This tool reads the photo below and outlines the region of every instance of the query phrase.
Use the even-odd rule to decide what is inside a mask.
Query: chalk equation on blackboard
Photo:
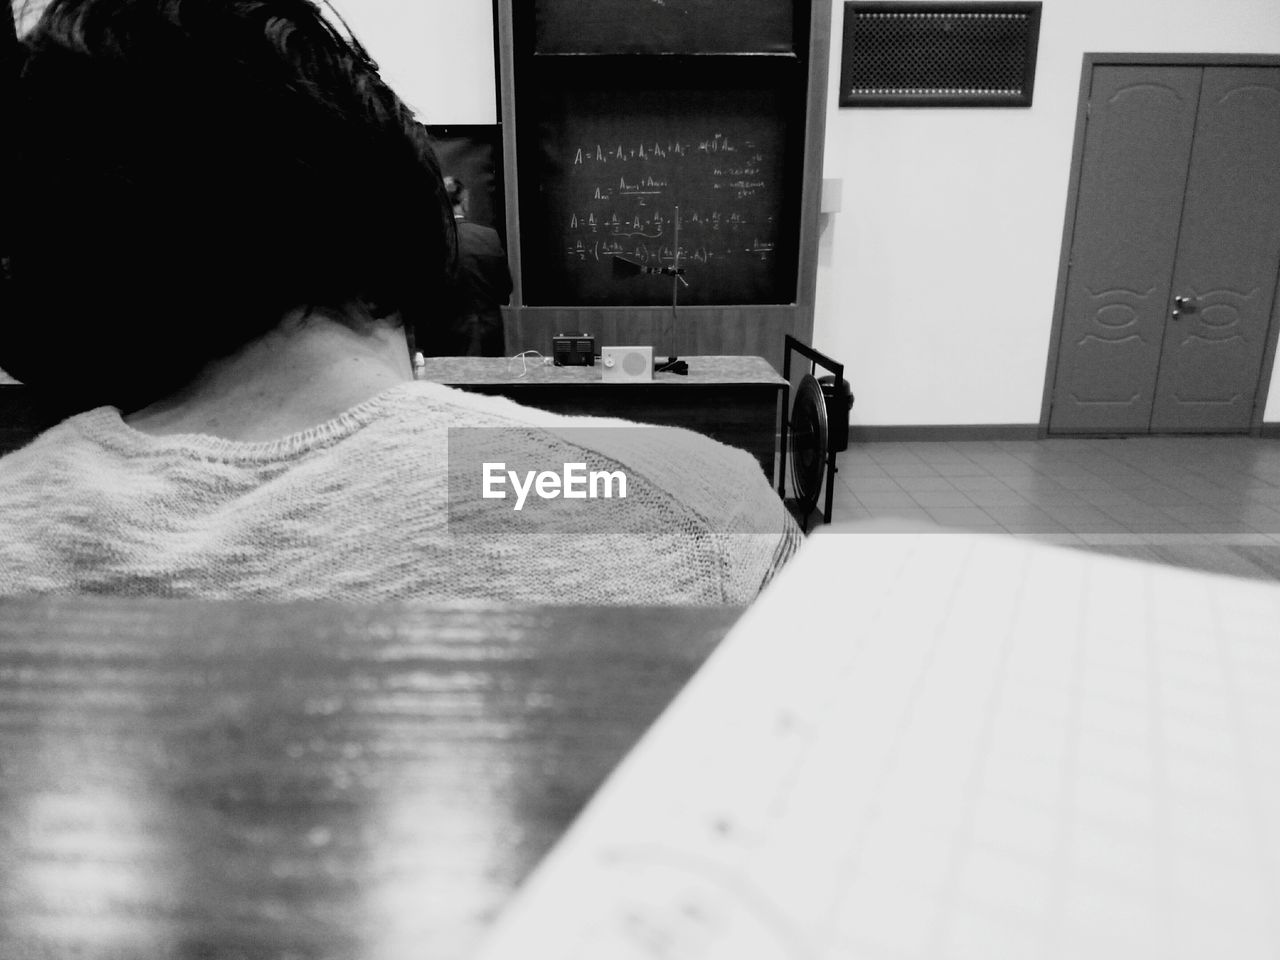
[[[756,117],[754,106],[729,109],[722,102],[706,106],[694,97],[661,106],[696,112],[693,118],[670,113],[653,102],[626,121],[585,119],[574,111],[542,144],[538,214],[546,228],[526,260],[533,302],[567,301],[584,304],[661,303],[664,284],[620,281],[611,267],[618,257],[646,266],[687,267],[688,303],[787,302],[792,294],[791,211],[786,202],[791,190],[785,130]],[[680,211],[679,256],[677,265],[675,216]]]
[[[568,248],[569,258],[581,261],[591,260],[601,262],[613,257],[623,257],[645,265],[676,264],[675,249],[670,245],[662,245],[655,247],[642,243],[627,245],[614,241],[607,240],[590,243],[579,240]],[[708,264],[717,255],[704,246],[692,247],[679,244],[679,263],[692,262]],[[755,252],[763,254],[772,249],[771,245],[764,245]]]
[[[710,169],[701,171],[702,176],[711,178],[710,188],[715,191],[724,191],[738,199],[753,197],[765,190],[764,168],[766,157],[751,140],[737,143],[722,133],[692,142],[644,142],[629,144],[618,142],[607,146],[600,143],[577,146],[569,167],[590,167],[649,164],[660,165],[669,159],[676,168],[685,168],[689,164],[678,162],[686,158],[715,157],[717,161]],[[670,183],[669,177],[631,173],[623,169],[616,177],[596,183],[592,197],[593,201],[606,201],[629,196],[661,196]],[[571,178],[590,174],[585,172],[571,171]]]
[[[610,257],[619,256],[633,259],[642,264],[676,263],[675,251],[671,245],[653,245],[633,238],[639,236],[655,241],[663,236],[662,232],[655,234],[622,231],[604,235],[607,239],[587,240],[579,238],[573,240],[566,250],[571,261],[585,261],[589,259],[599,262]],[[691,247],[684,244],[679,245],[679,261],[692,260],[706,265],[719,256],[731,256],[735,251],[752,256],[763,262],[768,260],[775,248],[775,242],[754,236],[741,247],[724,247],[718,253],[703,245]],[[625,243],[618,238],[627,238]]]
[[[768,195],[769,162],[759,143],[711,130],[705,136],[581,142],[572,147],[572,154],[562,168],[569,188],[565,246],[568,263],[606,262],[613,257],[623,257],[642,264],[673,265],[679,260],[706,266],[727,260],[766,264],[775,250],[775,217],[752,201]],[[682,224],[691,243],[681,243],[678,259],[672,245],[675,207],[685,200]]]
[[[572,163],[579,164],[589,161],[604,163],[609,161],[622,162],[633,160],[664,159],[669,156],[680,157],[690,153],[714,154],[735,152],[738,148],[724,133],[716,133],[712,137],[699,140],[695,143],[670,142],[664,145],[660,143],[641,143],[637,145],[626,145],[619,143],[608,148],[598,143],[591,147],[578,147]]]

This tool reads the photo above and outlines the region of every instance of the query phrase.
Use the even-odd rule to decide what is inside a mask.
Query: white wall
[[[327,0],[380,66],[380,73],[425,124],[491,124],[497,121],[497,105],[492,3],[485,0]],[[24,0],[16,4],[18,31],[23,34],[37,19],[49,0]]]
[[[838,108],[843,1],[833,0],[833,39],[824,177],[843,179],[842,211],[822,216],[814,347],[843,362],[857,399],[850,422],[863,425],[944,424],[1035,424],[1040,419],[1083,54],[1087,51],[1280,53],[1280,0],[1044,0],[1033,106],[1029,108]],[[1270,392],[1266,419],[1280,419],[1280,379],[1277,375]]]
[[[382,76],[414,110],[419,120],[429,124],[495,124],[497,116],[492,6],[489,0],[331,0],[378,65]]]

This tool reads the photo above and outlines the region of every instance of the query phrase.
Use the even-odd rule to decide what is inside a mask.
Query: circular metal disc
[[[811,374],[804,377],[797,390],[790,421],[790,457],[793,484],[798,506],[805,515],[816,507],[826,465],[829,431],[825,397],[818,381]]]

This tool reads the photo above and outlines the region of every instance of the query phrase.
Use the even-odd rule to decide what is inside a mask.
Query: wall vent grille
[[[858,2],[845,3],[840,106],[1031,106],[1041,7],[1039,2],[1010,2],[1006,3]]]

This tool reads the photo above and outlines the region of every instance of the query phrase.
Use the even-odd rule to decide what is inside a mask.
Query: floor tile
[[[859,444],[840,455],[832,521],[850,525],[870,519],[881,528],[900,524],[903,530],[977,530],[1114,553],[1144,560],[1280,581],[1280,441],[1241,437],[1141,437],[1120,439],[1055,438],[1035,441],[968,441]]]
[[[917,529],[921,524],[930,527],[936,523],[929,513],[922,508],[899,508],[893,509],[870,510],[874,519],[883,523],[887,529],[901,522],[904,530]]]
[[[1179,522],[1219,522],[1238,521],[1241,511],[1234,510],[1229,507],[1210,504],[1196,504],[1189,506],[1166,506],[1158,509]]]
[[[1092,473],[1063,475],[1055,478],[1059,485],[1067,489],[1084,492],[1096,490],[1112,490],[1117,489],[1109,480]]]
[[[984,508],[1030,506],[1033,502],[1026,496],[1006,487],[1002,490],[986,490],[964,491],[973,504]]]
[[[898,479],[908,477],[939,476],[933,468],[917,458],[910,461],[906,461],[895,463],[881,463],[889,475]]]
[[[1043,520],[1035,520],[1008,522],[1001,522],[1004,529],[1011,533],[1070,533],[1069,528],[1047,518]]]
[[[1073,522],[1065,525],[1075,536],[1082,537],[1102,535],[1111,535],[1122,534],[1126,536],[1135,536],[1123,524],[1113,520],[1108,520],[1097,522]]]
[[[1083,507],[1090,506],[1089,502],[1077,493],[1065,489],[1042,486],[1037,486],[1024,489],[1020,494],[1029,502],[1044,506]]]
[[[962,491],[967,492],[984,490],[1007,491],[1011,489],[1002,479],[984,473],[984,475],[951,477],[948,478],[953,487]]]
[[[1057,522],[1053,517],[1036,505],[1028,503],[1023,505],[996,505],[983,508],[999,523],[1035,521],[1048,521]]]
[[[884,468],[877,463],[866,458],[851,459],[837,461],[838,471],[841,475],[856,477],[888,477],[889,475]]]
[[[861,491],[856,494],[856,499],[863,507],[882,510],[897,507],[906,508],[915,508],[919,506],[907,492],[901,490],[895,491],[883,490],[885,491]]]
[[[1141,488],[1132,488],[1127,492],[1134,498],[1144,503],[1158,507],[1181,506],[1192,506],[1202,503],[1200,499],[1189,493],[1170,487],[1162,485],[1149,485]]]
[[[1073,546],[1084,545],[1084,541],[1075,533],[1061,533],[1049,532],[1047,533],[1012,533],[1008,535],[1018,539],[1031,539],[1042,542],[1058,545],[1069,545]]]
[[[896,478],[895,482],[904,490],[913,494],[926,491],[940,491],[959,492],[946,477],[934,475],[929,476],[904,476]]]
[[[928,510],[935,508],[953,508],[970,507],[977,508],[973,501],[965,494],[956,490],[947,491],[909,491],[912,497],[918,505]]]
[[[1066,505],[1039,503],[1038,507],[1051,518],[1071,528],[1078,524],[1105,524],[1113,519],[1096,507],[1085,504],[1074,504]]]
[[[843,469],[837,475],[839,480],[855,495],[864,491],[899,491],[903,490],[896,479],[886,476],[845,477]]]
[[[1159,520],[1128,519],[1121,522],[1130,533],[1153,534],[1164,534],[1198,532],[1188,526],[1169,519]]]
[[[1210,534],[1245,534],[1253,532],[1261,532],[1257,526],[1233,520],[1192,520],[1183,522],[1185,529],[1194,532]]]
[[[994,519],[981,509],[976,507],[944,507],[926,508],[929,514],[937,523],[948,526],[957,526],[969,529],[994,531],[1003,529]]]
[[[985,477],[990,475],[984,467],[971,461],[955,461],[937,462],[930,464],[940,476],[949,477]]]
[[[1162,509],[1142,504],[1115,504],[1103,503],[1097,505],[1099,510],[1111,518],[1126,524],[1133,523],[1156,523],[1168,521],[1176,523],[1180,521]]]

